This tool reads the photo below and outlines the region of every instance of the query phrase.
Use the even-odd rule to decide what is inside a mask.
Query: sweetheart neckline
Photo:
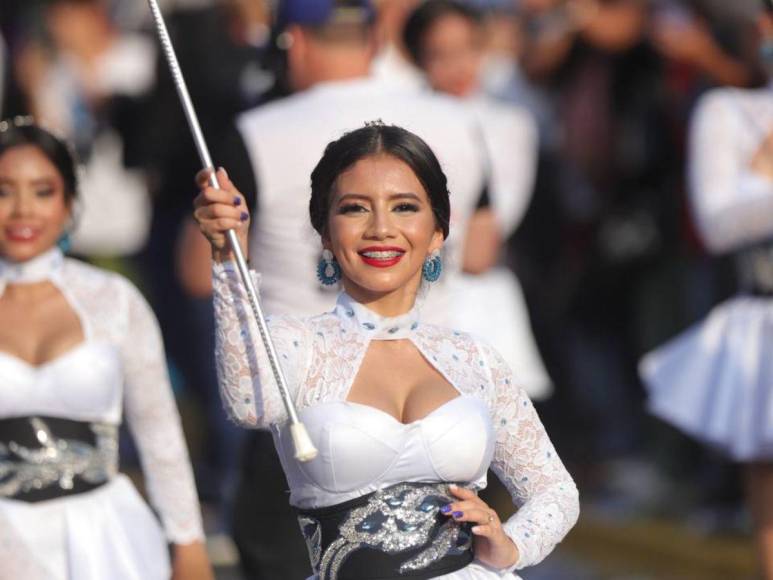
[[[22,358],[7,351],[0,350],[0,356],[18,364],[34,372],[40,372],[64,360],[69,358],[92,344],[92,341],[84,340],[60,354],[39,364],[34,364]]]
[[[405,423],[386,411],[370,405],[346,400],[335,402],[337,403],[366,409],[375,412],[377,415],[384,416],[396,424],[404,428],[408,428],[417,425],[419,425],[445,410],[459,400],[480,400],[475,397],[462,393],[459,394],[440,405],[422,417],[411,422]]]

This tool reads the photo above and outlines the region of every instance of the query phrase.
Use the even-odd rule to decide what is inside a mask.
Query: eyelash
[[[54,194],[54,189],[50,188],[46,188],[48,189],[42,189],[36,192],[37,197],[49,197]]]
[[[339,214],[346,214],[364,211],[368,211],[364,206],[356,204],[346,204],[348,205],[341,206],[338,211]],[[419,212],[419,206],[415,204],[405,202],[407,203],[401,203],[394,207],[393,209],[400,212]]]

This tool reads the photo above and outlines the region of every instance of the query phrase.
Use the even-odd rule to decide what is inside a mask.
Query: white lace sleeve
[[[494,425],[497,432],[494,455],[491,468],[507,488],[518,510],[504,525],[505,533],[514,541],[520,552],[520,557],[514,568],[519,569],[537,564],[547,556],[575,524],[579,514],[579,500],[576,485],[559,458],[530,400],[522,388],[515,384],[512,373],[507,364],[492,348],[484,345],[481,349],[487,362],[496,391],[493,407]]]
[[[232,420],[242,426],[260,428],[284,422],[287,417],[271,367],[245,292],[234,264],[227,263],[213,265],[213,297],[215,313],[216,335],[215,353],[221,398],[227,413]],[[273,342],[293,400],[297,400],[298,393],[307,373],[311,353],[306,328],[302,321],[293,317],[279,316],[266,319]]]
[[[767,239],[773,235],[773,180],[754,172],[750,167],[753,156],[765,137],[765,133],[753,128],[754,121],[747,118],[754,113],[745,113],[743,98],[738,92],[721,89],[707,94],[697,108],[691,123],[688,171],[691,202],[695,219],[705,243],[714,252],[726,252],[735,250],[747,244]]]
[[[139,451],[147,488],[151,502],[160,515],[167,537],[172,543],[183,544],[204,539],[198,499],[180,419],[173,395],[168,375],[161,336],[157,321],[148,304],[133,286],[126,284],[128,314],[127,325],[122,351],[125,373],[125,390],[124,399],[126,420]]]

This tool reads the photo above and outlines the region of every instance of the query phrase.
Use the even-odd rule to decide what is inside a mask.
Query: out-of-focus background
[[[500,265],[514,271],[522,286],[536,343],[553,385],[552,395],[537,402],[538,411],[581,491],[583,510],[579,525],[546,563],[524,572],[525,579],[743,579],[756,577],[750,518],[744,506],[740,468],[649,415],[637,368],[640,357],[697,321],[737,289],[732,256],[710,256],[699,239],[686,194],[686,142],[690,118],[699,97],[714,87],[761,88],[768,80],[758,59],[757,0],[469,0],[483,15],[483,59],[479,91],[489,98],[530,113],[538,129],[537,170],[525,215],[505,241]],[[212,356],[212,328],[210,300],[185,283],[186,246],[179,236],[184,218],[190,213],[198,162],[143,0],[0,0],[0,108],[3,117],[30,113],[72,140],[82,162],[82,206],[72,254],[129,275],[147,295],[162,325],[174,387],[184,419],[218,578],[241,578],[237,552],[230,540],[232,503],[239,472],[243,434],[227,422],[218,400]],[[271,29],[277,6],[267,0],[164,0],[162,5],[207,138],[218,141],[237,113],[289,95],[284,56]],[[377,26],[383,47],[377,74],[422,78],[402,43],[401,26],[419,0],[379,0]],[[137,472],[136,455],[126,437],[122,457],[126,471]],[[508,499],[495,489],[492,496],[506,512]],[[499,152],[516,160],[522,151]],[[214,161],[228,167],[228,158]]]

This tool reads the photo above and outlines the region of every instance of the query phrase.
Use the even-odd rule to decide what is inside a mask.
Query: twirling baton
[[[290,420],[290,430],[295,449],[295,458],[302,462],[309,461],[317,455],[317,451],[308,435],[304,425],[299,420],[297,411],[288,391],[287,384],[271,339],[253,282],[234,230],[230,228],[226,235],[230,245],[258,327],[282,399]],[[212,161],[204,138],[162,14],[156,0],[148,0],[156,26],[160,42],[165,55],[202,164],[205,168],[214,169]],[[210,184],[216,188],[220,188],[214,170],[210,174]]]

